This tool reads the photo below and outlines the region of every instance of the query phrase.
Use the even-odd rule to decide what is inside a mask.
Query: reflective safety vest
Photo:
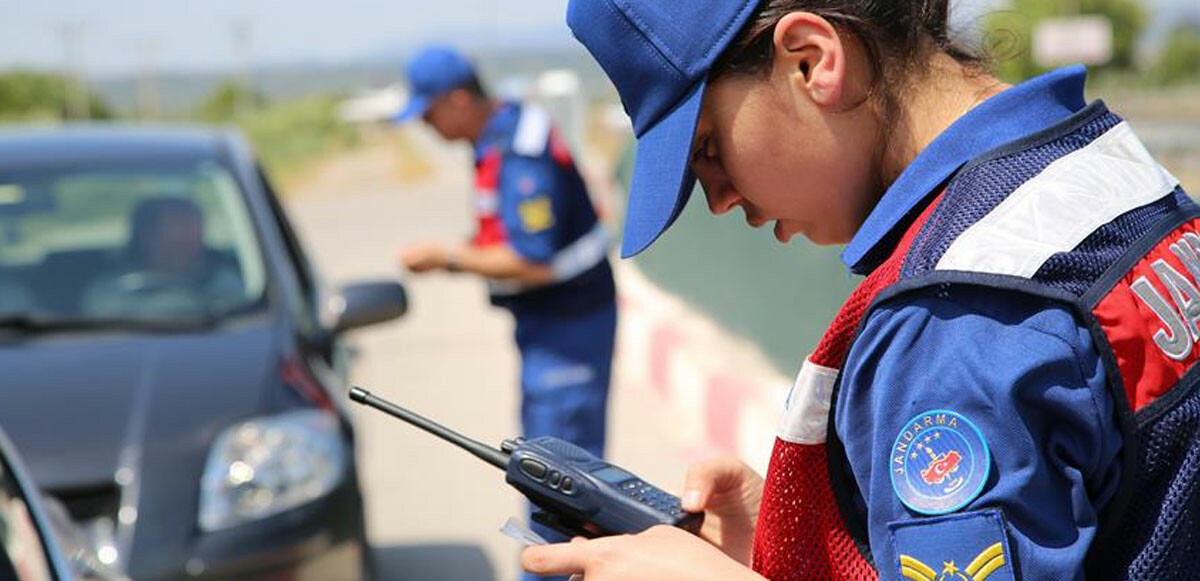
[[[554,273],[554,281],[547,286],[529,287],[516,282],[495,280],[488,281],[489,296],[494,304],[522,311],[553,312],[581,312],[612,305],[614,294],[611,271],[607,259],[610,237],[597,215],[584,183],[566,145],[558,135],[547,112],[534,105],[505,104],[493,115],[477,148],[474,212],[478,228],[471,244],[480,247],[514,243],[520,229],[553,238],[552,254],[542,257]],[[536,171],[514,172],[510,163],[517,163],[526,170],[535,165]]]
[[[774,445],[756,532],[753,569],[773,581],[808,579],[869,580],[895,577],[896,564],[873,563],[857,488],[833,426],[841,371],[861,324],[879,305],[902,303],[907,295],[937,285],[991,287],[1069,306],[1091,334],[1103,360],[1124,443],[1120,489],[1104,509],[1097,537],[1088,554],[1088,579],[1200,579],[1200,370],[1200,208],[1187,197],[1172,176],[1157,164],[1123,121],[1096,102],[1040,139],[1005,147],[964,166],[908,228],[890,255],[852,293],[797,377]],[[905,576],[925,579],[916,569]],[[904,389],[880,384],[876,389]]]

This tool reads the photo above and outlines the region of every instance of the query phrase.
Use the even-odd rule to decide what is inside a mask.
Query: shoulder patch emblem
[[[975,425],[960,414],[946,410],[931,410],[918,415],[904,425],[893,444],[888,462],[893,487],[900,500],[909,508],[916,512],[929,515],[945,514],[959,510],[980,494],[990,471],[990,451],[982,434]]]
[[[518,211],[523,230],[528,233],[535,233],[543,231],[553,226],[555,222],[551,201],[548,196],[542,195],[527,199],[518,203]]]

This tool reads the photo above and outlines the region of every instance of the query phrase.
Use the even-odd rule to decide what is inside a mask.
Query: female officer
[[[780,243],[800,233],[817,244],[845,244],[844,262],[865,278],[802,367],[786,405],[765,482],[734,460],[718,460],[691,468],[684,489],[684,506],[707,512],[703,540],[664,526],[631,536],[529,548],[523,566],[535,572],[583,573],[588,581],[615,579],[1040,579],[1188,579],[1199,562],[1200,395],[1194,389],[1200,332],[1200,211],[1147,152],[1120,117],[1083,98],[1084,71],[1061,69],[1011,88],[995,80],[947,35],[947,0],[677,0],[571,0],[567,22],[616,84],[639,141],[623,250],[629,256],[651,244],[679,214],[697,178],[714,214],[741,207],[751,227],[772,222]]]

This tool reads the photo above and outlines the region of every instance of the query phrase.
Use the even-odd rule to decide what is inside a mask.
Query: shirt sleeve
[[[515,155],[507,155],[504,160],[499,177],[499,191],[500,215],[508,235],[508,242],[516,252],[529,261],[545,264],[551,262],[558,248],[558,234],[561,210],[556,196],[555,185],[556,175],[550,161]]]
[[[994,579],[1054,580],[1083,579],[1082,566],[1103,509],[1115,491],[1119,476],[1120,433],[1102,362],[1088,331],[1067,308],[1048,300],[993,289],[943,287],[873,311],[848,356],[836,405],[835,427],[866,510],[870,548],[883,578],[925,578],[930,573],[992,567]]]

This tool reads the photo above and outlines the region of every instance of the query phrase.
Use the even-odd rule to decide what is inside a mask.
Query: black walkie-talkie
[[[452,443],[506,472],[506,480],[541,510],[533,515],[534,520],[569,536],[593,537],[638,533],[656,525],[672,525],[697,534],[703,522],[703,513],[683,512],[679,498],[645,482],[629,472],[602,460],[575,445],[552,437],[506,439],[498,450],[462,435],[408,410],[377,397],[357,386],[349,391],[350,400],[378,409]]]

